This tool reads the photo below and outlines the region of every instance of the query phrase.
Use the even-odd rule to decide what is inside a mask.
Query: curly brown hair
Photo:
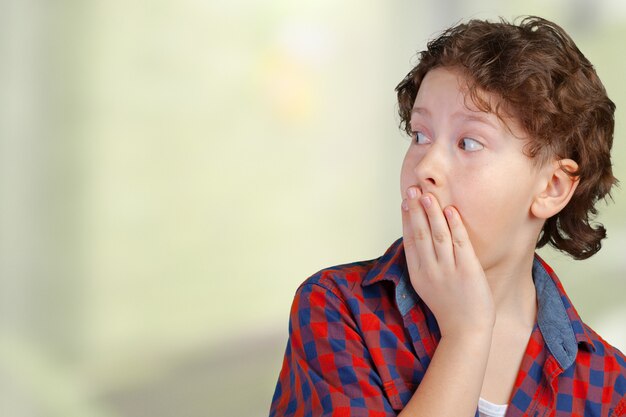
[[[527,16],[517,25],[502,19],[498,22],[475,20],[449,28],[438,37],[428,43],[427,48],[419,54],[419,62],[396,87],[401,127],[411,136],[411,110],[422,81],[427,72],[436,67],[453,67],[461,69],[468,79],[468,95],[481,110],[493,112],[504,121],[504,116],[515,117],[531,139],[524,151],[540,165],[552,158],[573,160],[579,165],[577,170],[567,174],[580,180],[571,200],[565,208],[546,221],[538,238],[537,248],[549,244],[577,259],[586,259],[600,250],[606,231],[603,225],[594,222],[597,201],[610,195],[610,190],[617,181],[612,172],[610,153],[613,141],[615,105],[608,97],[604,88],[592,65],[562,28],[554,23],[535,16]],[[480,92],[487,92],[499,98],[494,108],[481,96]]]

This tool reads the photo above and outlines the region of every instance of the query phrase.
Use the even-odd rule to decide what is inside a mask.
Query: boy
[[[615,107],[589,62],[559,26],[538,17],[527,17],[519,23],[473,21],[448,29],[421,53],[419,63],[396,88],[402,127],[413,137],[401,169],[401,206],[403,234],[379,259],[329,267],[308,278],[297,290],[291,311],[289,342],[271,407],[270,416],[564,416],[607,417],[626,416],[626,358],[581,321],[553,270],[533,251],[547,243],[579,260],[597,253],[606,234],[603,226],[590,224],[598,200],[606,196],[615,182],[610,161]]]

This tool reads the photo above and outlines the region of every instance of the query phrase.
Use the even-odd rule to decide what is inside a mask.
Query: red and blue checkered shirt
[[[395,416],[408,402],[425,374],[440,338],[440,333],[434,316],[412,288],[407,270],[403,244],[400,237],[381,258],[327,268],[308,278],[297,290],[290,313],[288,343],[271,406],[270,416],[365,416],[372,417]],[[626,358],[621,352],[607,343],[581,320],[553,271],[542,259],[536,256],[532,272],[537,294],[538,310],[536,322],[525,351],[506,413],[507,417],[529,416],[533,417],[564,416],[605,417],[626,416]]]

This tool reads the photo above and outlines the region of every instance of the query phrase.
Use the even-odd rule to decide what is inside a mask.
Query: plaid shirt
[[[403,243],[400,237],[381,258],[327,268],[308,278],[297,290],[290,313],[289,339],[270,410],[270,416],[395,416],[409,401],[424,375],[440,339],[440,333],[434,316],[412,288],[407,271]],[[507,417],[530,416],[535,417],[562,416],[609,417],[626,416],[626,357],[582,322],[555,274],[545,262],[536,256],[532,273],[537,293],[538,309],[537,319],[523,357],[506,413]]]

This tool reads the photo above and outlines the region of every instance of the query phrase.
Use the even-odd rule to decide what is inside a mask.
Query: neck
[[[485,272],[492,294],[496,310],[496,326],[500,324],[511,325],[517,325],[525,327],[533,327],[536,317],[537,309],[536,292],[532,276],[532,270],[534,255],[534,248],[530,248],[525,251],[524,255],[508,263],[491,268]]]

